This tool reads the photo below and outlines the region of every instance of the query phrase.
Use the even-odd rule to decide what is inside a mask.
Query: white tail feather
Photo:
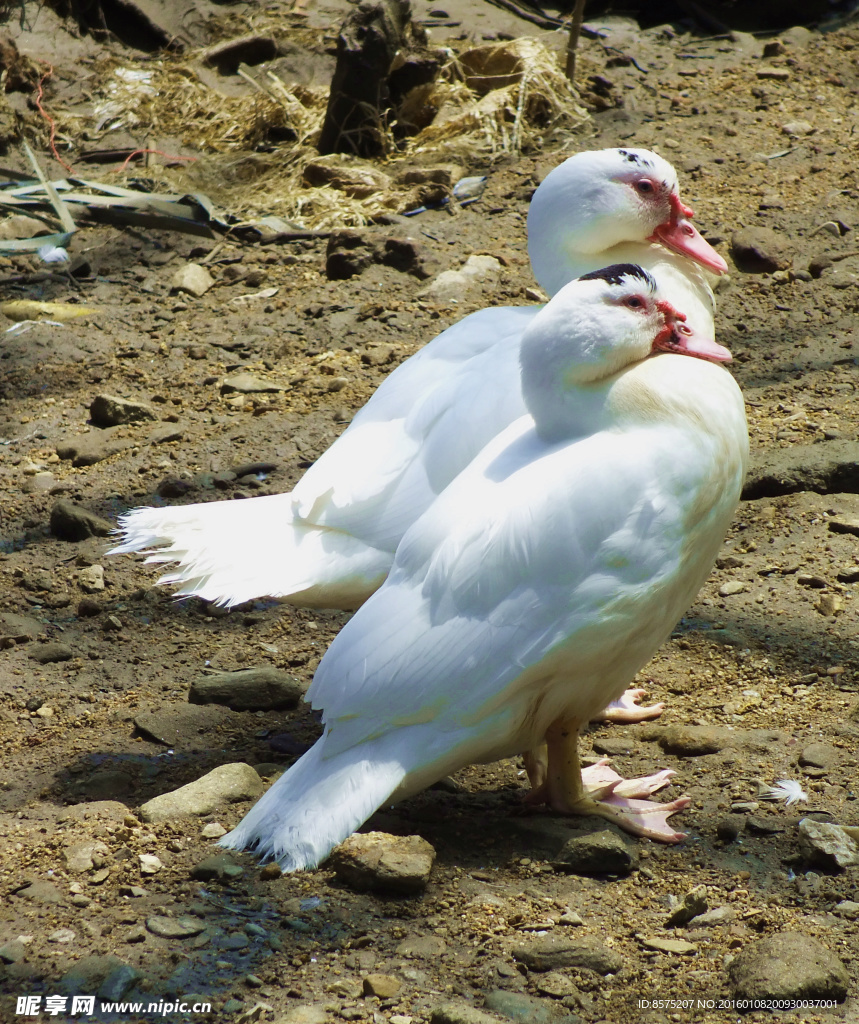
[[[285,872],[314,868],[391,796],[406,775],[406,769],[398,760],[382,761],[360,758],[353,747],[327,759],[324,754],[324,736],[282,776],[254,806],[236,828],[220,840],[220,845],[234,849],[250,849],[263,858],[276,860]]]
[[[166,508],[140,508],[122,516],[118,525],[123,539],[109,554],[140,552],[147,555],[147,563],[178,563],[175,570],[162,576],[159,582],[176,586],[178,596],[196,596],[228,607],[260,597],[287,598],[291,603],[315,607],[356,608],[382,583],[393,557],[344,532],[305,524],[294,520],[291,493]]]

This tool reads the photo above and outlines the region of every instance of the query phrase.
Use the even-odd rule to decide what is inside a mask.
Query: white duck
[[[683,329],[682,318],[641,267],[612,267],[567,285],[530,323],[521,341],[521,387],[529,412],[492,441],[403,536],[389,578],[336,637],[317,670],[307,698],[324,713],[325,734],[262,798],[222,843],[230,848],[251,848],[290,871],[315,866],[382,804],[407,797],[464,765],[511,756],[547,742],[542,784],[532,796],[565,813],[599,814],[640,835],[672,842],[682,838],[666,822],[687,800],[660,805],[646,799],[671,773],[625,783],[601,764],[580,773],[576,741],[580,727],[613,697],[665,640],[709,573],[740,494],[748,448],[743,399],[731,375],[707,360],[729,360],[727,349]]]
[[[298,606],[355,609],[384,581],[401,536],[485,444],[525,412],[518,375],[519,341],[541,307],[487,307],[450,328],[391,373],[343,434],[306,473],[291,493],[232,501],[135,510],[120,518],[122,541],[111,553],[147,551],[147,562],[179,564],[160,581],[178,586],[177,592],[230,606],[261,596],[278,597]],[[713,294],[695,261],[718,273],[727,266],[687,220],[691,213],[680,201],[676,173],[668,162],[644,149],[580,152],[551,172],[536,190],[529,213],[529,252],[537,278],[550,294],[575,277],[610,263],[634,261],[663,275],[698,333],[713,337]]]

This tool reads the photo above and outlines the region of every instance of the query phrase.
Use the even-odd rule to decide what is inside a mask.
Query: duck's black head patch
[[[619,285],[623,283],[623,279],[629,277],[638,278],[650,291],[655,291],[656,283],[650,274],[639,265],[626,263],[611,265],[581,276],[579,280],[585,281],[590,280],[602,280],[611,285]]]
[[[642,169],[647,168],[653,171],[653,164],[651,160],[636,152],[618,148],[617,153],[628,162],[637,166]]]

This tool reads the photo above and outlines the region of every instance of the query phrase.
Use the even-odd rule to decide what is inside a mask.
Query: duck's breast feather
[[[442,731],[477,721],[560,644],[566,651],[569,684],[574,688],[576,672],[592,673],[601,658],[610,660],[627,639],[660,631],[654,650],[694,596],[712,564],[739,493],[741,473],[726,471],[718,507],[706,521],[690,522],[697,492],[720,472],[706,438],[672,430],[642,430],[635,437],[607,432],[577,443],[543,451],[523,420],[471,465],[403,538],[389,580],[338,635],[319,667],[308,696],[332,728],[332,751],[406,724],[433,720]]]

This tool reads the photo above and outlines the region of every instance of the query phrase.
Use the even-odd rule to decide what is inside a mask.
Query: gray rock
[[[400,956],[418,959],[434,959],[442,955],[446,949],[446,943],[441,937],[429,935],[414,935],[402,940],[396,948],[396,954]]]
[[[190,873],[192,878],[203,881],[222,880],[227,880],[239,877],[243,874],[244,869],[234,861],[228,853],[212,855],[193,867]]]
[[[561,1019],[571,1021],[578,1018],[570,1018],[563,1008],[554,1003],[524,994],[495,988],[485,994],[485,1005],[487,1009],[519,1024],[558,1024]],[[570,994],[576,990],[570,981]],[[552,975],[556,978],[563,978],[559,975]]]
[[[693,920],[689,923],[695,927],[711,927],[732,922],[736,917],[736,911],[732,908],[728,906],[722,906],[708,911],[692,919]]]
[[[846,997],[850,977],[840,960],[815,939],[806,934],[784,932],[761,940],[743,949],[729,965],[728,974],[734,996],[739,999],[769,1000],[833,999],[841,1003]]]
[[[234,474],[236,478],[253,475],[255,476],[259,474],[268,475],[275,472],[278,468],[278,463],[262,461],[240,463],[230,466],[228,471]]]
[[[224,935],[219,944],[219,948],[227,950],[236,951],[248,948],[250,941],[246,934],[240,932]]]
[[[751,459],[742,494],[743,499],[749,500],[805,491],[821,493],[859,493],[859,442],[848,440],[833,440],[811,445],[797,445],[755,453]]]
[[[651,726],[642,731],[642,737],[649,741],[655,740],[665,752],[681,756],[700,756],[715,753],[730,745],[736,745],[737,735],[728,729],[714,726],[691,726],[674,725],[670,726]]]
[[[859,517],[853,516],[837,516],[830,518],[827,522],[827,526],[830,532],[849,534],[855,536],[859,536]]]
[[[139,854],[138,857],[140,871],[142,875],[153,875],[162,870],[164,866],[162,861],[155,854]]]
[[[73,844],[63,850],[68,870],[74,873],[80,873],[103,867],[110,860],[110,850],[104,843],[98,840],[92,840]]]
[[[497,1018],[478,1009],[471,1004],[464,1001],[457,1000],[448,1002],[433,1008],[430,1015],[430,1024],[498,1024]]]
[[[134,718],[134,726],[149,738],[164,745],[183,750],[195,749],[199,744],[200,735],[223,725],[233,713],[216,706],[202,706],[183,703],[163,706],[153,711],[140,711]]]
[[[335,981],[328,986],[326,990],[339,997],[345,999],[359,999],[363,994],[363,985],[350,978],[343,978]]]
[[[211,703],[228,706],[235,711],[276,709],[296,707],[304,692],[304,688],[294,676],[273,667],[263,666],[236,671],[219,673],[200,677],[191,684],[188,699],[192,704],[207,704]]]
[[[570,873],[593,876],[609,875],[626,875],[638,865],[638,851],[614,831],[606,829],[600,831],[572,838],[564,845],[553,862],[555,867]]]
[[[539,993],[555,998],[563,998],[576,994],[578,990],[571,978],[559,972],[549,972],[538,976],[534,983]]]
[[[97,994],[101,1000],[120,1001],[128,991],[142,975],[140,971],[127,964],[121,963],[112,969],[99,987]]]
[[[798,825],[800,849],[808,862],[830,869],[843,868],[859,865],[859,843],[839,825],[817,821],[811,818],[803,818]]]
[[[66,461],[70,460],[75,467],[86,467],[97,463],[118,454],[132,446],[132,441],[126,438],[117,437],[115,432],[120,428],[111,427],[68,439],[57,444],[56,451],[59,457]]]
[[[187,815],[203,815],[211,813],[228,803],[257,799],[265,788],[260,778],[251,766],[244,763],[236,763],[220,766],[201,778],[178,789],[161,795],[146,802],[140,809],[140,818],[147,822],[163,821]]]
[[[14,939],[0,947],[0,962],[7,964],[12,964],[21,961],[26,956],[26,946],[20,939]]]
[[[381,262],[401,272],[410,274],[423,281],[432,276],[433,258],[423,246],[415,239],[409,236],[403,237],[392,237],[385,240],[381,254]]]
[[[443,303],[459,302],[484,285],[493,286],[498,280],[501,269],[501,263],[493,257],[486,255],[474,255],[469,257],[461,269],[444,271],[420,292],[420,296],[434,302]]]
[[[803,747],[798,760],[800,765],[814,767],[828,770],[834,766],[840,758],[840,751],[832,745],[822,742],[815,742]]]
[[[164,938],[190,938],[203,932],[206,927],[205,923],[198,918],[189,915],[185,915],[175,918],[164,915],[154,915],[146,919],[146,927],[152,934]]]
[[[91,512],[70,502],[60,499],[53,505],[50,515],[50,529],[52,534],[59,539],[70,541],[80,541],[94,536],[105,537],[109,536],[113,528],[112,524]]]
[[[757,835],[774,835],[785,831],[785,826],[780,820],[764,819],[749,816],[746,820],[745,828],[750,834]]]
[[[374,366],[381,366],[386,365],[394,358],[395,350],[391,345],[377,344],[368,345],[368,350],[361,354],[361,360],[365,365]]]
[[[205,294],[215,284],[214,277],[202,266],[195,263],[189,263],[179,268],[174,274],[171,280],[171,291],[180,291],[199,297]]]
[[[92,994],[97,993],[113,973],[129,967],[117,957],[106,955],[90,955],[79,961],[61,978],[57,988],[60,993],[67,994],[75,994],[79,993]]]
[[[78,584],[85,593],[97,593],[105,590],[104,571],[104,567],[97,564],[93,564],[80,570],[78,574]]]
[[[54,883],[37,879],[15,893],[18,897],[30,900],[36,903],[47,905],[63,903],[63,895]]]
[[[108,427],[142,421],[153,421],[159,418],[154,409],[146,403],[131,401],[119,397],[102,394],[95,397],[90,406],[90,416],[93,423],[100,427]]]
[[[185,428],[177,424],[169,424],[152,431],[147,438],[147,443],[151,445],[156,445],[179,441],[183,440],[185,435]]]
[[[3,240],[16,239],[25,239],[34,238],[46,234],[46,226],[44,221],[23,215],[15,215],[4,220],[0,225],[0,236]]]
[[[562,935],[549,934],[512,946],[512,956],[531,970],[540,971],[556,970],[568,967],[582,968],[594,971],[602,975],[619,972],[624,962],[622,956],[596,940],[584,937],[580,938],[570,938],[566,929]]]
[[[637,747],[635,740],[631,738],[622,736],[608,736],[604,737],[595,737],[593,741],[593,749],[595,753],[615,757],[628,755],[636,751]]]
[[[749,273],[769,273],[790,268],[791,262],[791,253],[783,236],[768,228],[753,227],[739,229],[733,234],[731,242],[731,252],[735,263],[740,270]]]
[[[42,664],[61,662],[71,660],[74,656],[74,652],[72,648],[65,644],[58,642],[47,643],[35,645],[29,649],[29,657]]]
[[[132,898],[140,898],[148,895],[148,890],[142,887],[135,885],[129,886],[120,886],[120,894]]]
[[[642,937],[639,940],[644,948],[649,950],[667,953],[673,955],[687,955],[697,952],[697,948],[694,944],[684,940],[663,938],[658,936]]]
[[[434,848],[419,836],[399,837],[380,832],[371,832],[364,834],[354,834],[338,846],[331,854],[328,863],[342,880],[354,887],[386,890],[404,893],[421,892],[427,885],[436,854]]]
[[[800,137],[812,134],[816,129],[810,122],[797,119],[781,125],[781,129],[784,134],[793,137]]]
[[[27,477],[22,486],[23,493],[45,493],[50,491],[55,485],[57,481],[54,475],[49,471],[43,471]]]
[[[685,925],[694,918],[705,913],[709,907],[706,886],[700,885],[686,893],[681,904],[669,917],[666,921],[666,927],[676,927]]]
[[[364,976],[362,982],[363,996],[375,996],[381,999],[390,999],[396,997],[402,987],[402,981],[395,976],[381,973],[374,973]]]
[[[848,900],[843,900],[836,905],[831,912],[837,915],[853,921],[859,917],[859,903]]]
[[[245,394],[274,393],[289,390],[284,386],[261,379],[247,372],[239,372],[224,378],[220,387],[221,394],[238,393]]]

